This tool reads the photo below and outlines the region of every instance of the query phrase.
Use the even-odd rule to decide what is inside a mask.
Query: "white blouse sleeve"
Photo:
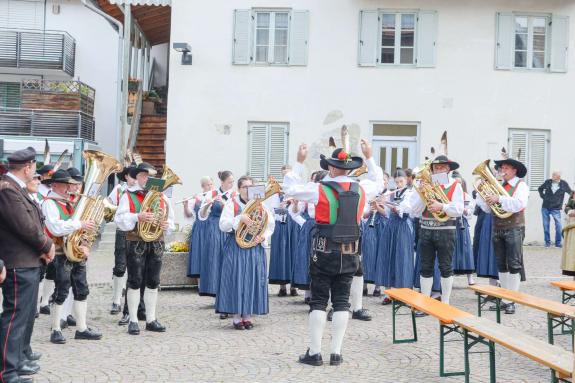
[[[219,223],[220,230],[224,232],[232,232],[232,230],[236,229],[239,223],[239,219],[235,220],[241,216],[235,217],[234,214],[234,207],[233,200],[231,197],[224,205],[220,218]]]
[[[124,193],[120,199],[119,205],[115,215],[114,221],[118,227],[122,231],[132,231],[135,227],[138,221],[138,214],[130,212],[129,197],[128,193]]]
[[[525,182],[521,181],[517,184],[515,194],[512,196],[501,196],[499,200],[503,209],[508,212],[516,213],[526,208],[528,203],[529,193],[529,187]]]
[[[46,199],[42,205],[43,214],[46,218],[45,224],[48,229],[54,236],[59,237],[65,236],[70,234],[77,230],[81,229],[82,225],[79,220],[62,220],[60,217],[60,213],[55,201],[50,199]]]

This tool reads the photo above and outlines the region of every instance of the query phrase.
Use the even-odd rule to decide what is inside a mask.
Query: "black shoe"
[[[166,331],[166,327],[161,324],[156,320],[153,321],[148,323],[146,323],[146,329],[147,331],[158,332],[164,332]]]
[[[367,288],[363,288],[363,296],[367,296],[368,294],[368,289]]]
[[[330,365],[332,366],[336,366],[340,365],[343,361],[341,354],[331,354],[330,357]]]
[[[290,288],[290,296],[294,297],[299,296],[298,292],[296,288]]]
[[[40,366],[35,362],[30,361],[28,360],[19,366],[17,373],[19,375],[25,375],[23,376],[29,375],[33,375],[39,372],[40,370]]]
[[[68,324],[66,320],[60,319],[60,328],[62,329],[64,329],[68,328]]]
[[[26,358],[31,361],[37,361],[41,359],[42,354],[38,352],[28,352],[30,353],[25,353]]]
[[[333,315],[333,308],[332,308],[328,311],[327,316],[327,321],[332,321]]]
[[[380,297],[381,295],[381,290],[377,289],[375,291],[374,289],[373,296],[374,297]]]
[[[221,313],[223,314],[220,314],[219,318],[221,319],[219,320],[224,320],[229,318],[229,314],[225,313]]]
[[[305,364],[313,366],[319,366],[323,365],[323,361],[322,358],[321,353],[318,353],[314,355],[309,355],[309,349],[308,349],[305,355],[301,355],[299,358],[299,362],[303,364]]]
[[[70,326],[76,326],[76,320],[72,315],[68,315],[66,321],[69,327]]]
[[[41,306],[39,311],[40,313],[41,314],[50,315],[51,310],[49,305],[44,305],[46,306]]]
[[[96,330],[90,329],[92,328],[88,328],[84,331],[80,332],[81,331],[76,331],[75,334],[75,339],[86,340],[99,340],[102,338],[102,334]]]
[[[500,310],[506,310],[508,304],[503,302],[501,302],[500,305]],[[490,306],[489,307],[489,311],[497,311],[497,305],[492,305]]]
[[[234,321],[233,325],[234,329],[239,330],[243,330],[245,329],[244,324],[243,322],[239,322],[235,323]]]
[[[309,297],[305,298],[304,299],[304,303],[309,305],[311,302],[311,298]]]
[[[111,306],[110,314],[115,315],[121,312],[121,306],[119,305],[120,304],[112,303],[112,308]]]
[[[285,289],[281,289],[281,287],[278,293],[278,297],[286,297],[287,295],[287,290]]]
[[[137,322],[129,322],[128,329],[128,333],[131,335],[139,335],[140,333],[140,331],[139,326]]]
[[[515,305],[514,303],[510,303],[506,305],[505,310],[505,314],[515,314]]]
[[[144,311],[138,311],[137,316],[138,320],[145,321],[146,319],[146,312]]]
[[[415,316],[418,317],[424,317],[428,316],[428,314],[424,312],[418,310],[416,311],[415,312]]]
[[[352,314],[352,319],[355,319],[365,321],[371,321],[372,319],[372,317],[368,314],[366,309],[359,309],[361,310],[354,311]]]
[[[66,342],[66,338],[65,338],[60,330],[53,330],[50,337],[50,342],[56,344],[65,344]]]
[[[129,314],[123,314],[122,318],[119,320],[118,324],[119,326],[123,326],[127,325],[130,321],[130,319]]]

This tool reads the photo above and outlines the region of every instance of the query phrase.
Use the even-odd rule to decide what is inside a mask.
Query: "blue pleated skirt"
[[[289,223],[289,217],[284,224],[276,220],[275,228],[271,238],[270,260],[269,279],[269,284],[285,284],[290,283],[292,271],[292,257],[290,237],[292,227]]]
[[[468,274],[475,272],[475,265],[468,221],[464,216],[460,219],[457,219],[456,238],[456,247],[453,259],[453,270],[455,275]]]
[[[202,240],[205,234],[204,232],[207,221],[202,221],[198,219],[199,203],[194,208],[196,219],[193,225],[190,238],[189,251],[188,269],[187,273],[188,277],[195,278],[200,277],[201,266],[201,254]]]
[[[309,262],[311,257],[312,235],[313,230],[315,227],[315,220],[304,214],[306,221],[300,229],[298,236],[299,245],[294,249],[292,281],[291,282],[291,286],[308,291],[311,279],[310,280]]]
[[[378,246],[382,254],[378,257],[376,265],[376,284],[386,287],[401,288],[413,288],[414,259],[414,237],[413,222],[407,215],[401,217],[393,213],[388,222],[384,231],[383,241]]]
[[[220,280],[220,276],[223,253],[223,247],[226,240],[231,235],[221,231],[219,227],[219,216],[211,216],[211,214],[205,222],[204,235],[201,248],[200,275],[199,294],[203,296],[216,296]]]
[[[478,277],[494,278],[498,280],[498,270],[496,257],[492,241],[492,222],[493,216],[484,212],[484,216],[479,235],[477,250],[476,272]]]
[[[361,251],[364,282],[367,283],[375,283],[375,282],[377,251],[379,241],[378,232],[378,226],[383,217],[379,214],[376,214],[373,222],[373,226],[370,226],[371,221],[371,217],[366,221],[362,221],[362,247]]]
[[[268,282],[266,276],[267,269],[265,249],[260,245],[247,249],[243,249],[238,246],[233,235],[229,237],[224,246],[224,255],[219,289],[216,298],[216,312],[221,313],[247,315],[263,315],[269,313],[268,294]]]
[[[421,288],[420,281],[420,274],[421,264],[420,255],[419,251],[416,251],[415,264],[414,268],[413,283],[413,287],[417,288]],[[436,257],[434,266],[433,279],[432,291],[441,292],[441,276],[438,263],[438,258]]]

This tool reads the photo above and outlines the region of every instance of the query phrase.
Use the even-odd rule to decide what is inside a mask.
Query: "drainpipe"
[[[118,31],[118,42],[117,77],[117,87],[116,110],[116,124],[120,124],[119,129],[116,129],[117,146],[116,151],[116,158],[123,158],[125,147],[125,141],[124,143],[126,124],[126,113],[123,109],[124,104],[123,99],[123,90],[124,86],[127,86],[127,77],[124,85],[123,78],[123,40],[124,28],[122,23],[104,12],[95,6],[88,0],[81,0],[82,4],[95,13],[101,16],[109,22],[117,27]]]

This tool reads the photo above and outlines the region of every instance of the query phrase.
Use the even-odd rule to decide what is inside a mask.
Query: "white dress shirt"
[[[528,203],[529,193],[529,186],[518,177],[515,177],[507,182],[512,186],[516,188],[513,196],[500,196],[499,201],[503,210],[512,213],[516,213],[526,208]],[[482,210],[487,213],[491,213],[491,210],[489,206],[478,193],[476,201]]]
[[[127,184],[124,182],[116,184],[116,185],[108,196],[108,198],[110,201],[114,206],[118,206],[119,204],[119,196],[121,199],[121,197],[123,193],[127,188]]]
[[[38,190],[40,194],[44,197],[47,197],[51,190],[52,189],[48,186],[44,184],[40,184]]]
[[[457,182],[450,202],[443,204],[443,212],[447,214],[448,216],[454,218],[463,216],[464,205],[463,190],[460,184]],[[425,203],[421,198],[419,194],[416,190],[413,190],[408,199],[404,199],[401,205],[403,212],[409,212],[412,217],[420,217],[426,208],[427,207]],[[448,185],[439,185],[444,189],[448,188],[456,181],[450,178]]]
[[[210,214],[211,210],[213,204],[211,203],[213,199],[212,197],[212,193],[208,191],[205,196],[200,207],[199,213],[198,215],[201,222],[207,220]],[[220,187],[217,191],[217,196],[220,196],[223,200],[224,205],[228,201],[233,193],[233,189],[223,192]],[[224,199],[224,196],[227,197],[227,200]]]
[[[42,204],[42,211],[46,219],[45,223],[50,233],[56,237],[62,237],[70,234],[82,228],[81,220],[75,219],[62,220],[60,216],[60,211],[57,205],[57,202],[52,199],[59,199],[57,200],[68,201],[64,197],[51,190],[47,197]]]
[[[246,206],[241,200],[238,192],[234,197],[227,200],[224,206],[219,222],[220,230],[224,232],[231,232],[237,230],[240,223],[241,213],[236,216],[234,214],[234,200],[237,202],[243,212]],[[268,217],[267,226],[263,234],[265,240],[262,244],[262,246],[266,246],[274,231],[275,225],[274,213],[264,204],[262,204],[264,210]]]

